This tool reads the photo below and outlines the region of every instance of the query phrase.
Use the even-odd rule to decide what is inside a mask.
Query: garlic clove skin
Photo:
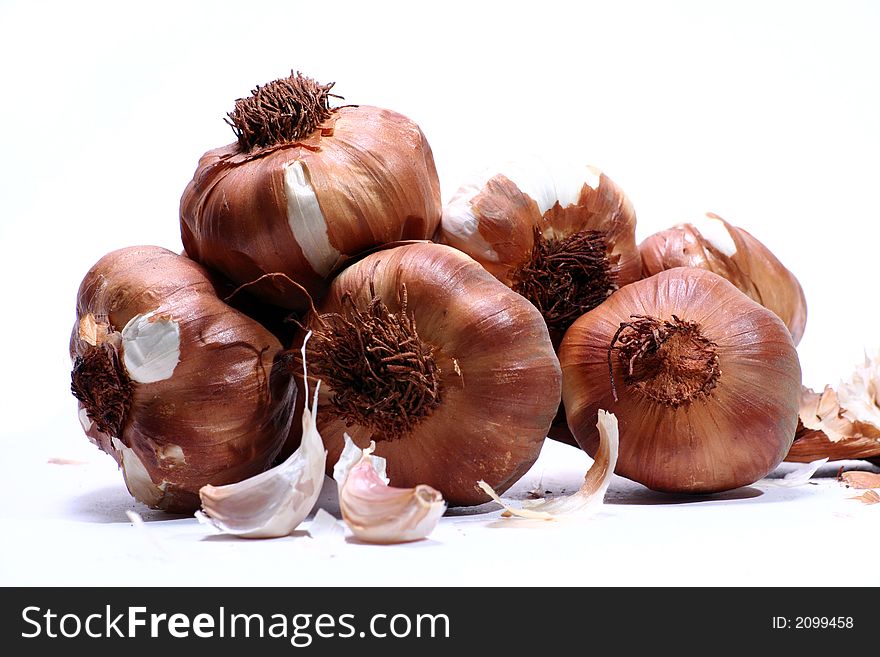
[[[376,443],[361,451],[346,433],[344,437],[345,446],[339,460],[334,468],[334,477],[338,483],[340,508],[343,518],[357,539],[368,543],[388,544],[408,542],[424,539],[433,531],[446,509],[446,505],[441,494],[428,485],[418,485],[413,488],[396,488],[388,485],[388,480],[384,473],[385,467],[384,459],[372,455]]]
[[[321,491],[326,464],[326,452],[315,422],[320,384],[316,386],[311,408],[305,408],[302,415],[302,441],[298,449],[280,464],[264,472],[239,482],[223,486],[205,485],[199,492],[203,510],[196,514],[200,521],[212,524],[222,532],[245,538],[275,538],[289,535],[311,512]],[[305,371],[305,344],[303,350],[303,366]]]
[[[529,501],[521,508],[512,507],[501,499],[493,489],[483,481],[478,481],[478,486],[494,500],[506,509],[502,516],[508,517],[513,516],[530,519],[550,520],[565,516],[583,517],[591,514],[602,505],[617,462],[619,447],[619,432],[617,419],[613,414],[599,409],[596,427],[599,435],[599,446],[592,464],[580,489],[571,495],[538,501]]]
[[[786,461],[807,462],[824,457],[835,460],[872,458],[880,455],[880,427],[877,423],[877,357],[866,357],[865,366],[858,368],[848,380],[841,382],[838,391],[828,385],[820,394],[806,387],[802,388],[798,427],[793,444],[786,457]]]
[[[639,246],[644,274],[646,278],[665,270],[677,267],[694,267],[704,269],[722,276],[751,298],[777,314],[787,326],[795,343],[799,343],[803,335],[807,317],[806,299],[797,279],[767,247],[742,228],[734,226],[713,213],[706,213],[687,223],[682,223],[646,238]]]

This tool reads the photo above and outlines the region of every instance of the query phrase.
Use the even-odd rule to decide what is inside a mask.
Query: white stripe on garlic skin
[[[344,434],[345,446],[334,469],[334,478],[338,484],[340,510],[345,521],[357,539],[368,543],[389,544],[417,541],[425,538],[433,531],[446,509],[446,505],[440,493],[428,485],[419,485],[414,488],[398,488],[389,486],[385,470],[386,463],[384,458],[371,455],[376,446],[372,440],[369,448],[362,450],[357,447],[348,435]]]
[[[698,217],[690,223],[700,234],[703,238],[719,251],[728,257],[732,257],[736,254],[737,250],[736,244],[727,228],[722,220],[715,215],[707,213]]]
[[[129,376],[133,381],[144,384],[165,380],[171,377],[180,359],[180,328],[178,322],[168,317],[159,316],[154,312],[134,316],[121,331],[122,339],[123,361]]]
[[[599,409],[597,424],[599,432],[599,446],[593,464],[586,474],[581,488],[570,496],[564,496],[538,501],[526,502],[523,508],[513,507],[502,500],[498,494],[484,481],[479,481],[478,486],[496,502],[504,507],[503,517],[517,516],[528,519],[553,520],[563,516],[583,517],[594,513],[603,503],[605,494],[609,486],[618,459],[619,435],[617,417],[612,413]]]
[[[327,276],[341,260],[341,254],[329,241],[328,226],[304,165],[299,159],[284,166],[284,182],[287,205],[288,222],[295,239],[312,269],[321,276]]]
[[[308,405],[308,379],[306,368],[305,346],[312,332],[308,332],[304,341],[302,351],[306,401],[302,416],[302,437],[300,445],[283,463],[262,473],[237,483],[221,486],[206,485],[199,490],[203,511],[195,514],[200,522],[213,525],[223,532],[245,538],[273,538],[287,536],[309,515],[317,500],[323,484],[327,453],[316,425],[319,381],[316,385],[311,410]]]

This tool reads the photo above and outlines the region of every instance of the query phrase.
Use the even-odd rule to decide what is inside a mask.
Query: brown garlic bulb
[[[614,413],[619,420],[620,450],[616,472],[658,491],[708,493],[726,490],[753,483],[774,469],[786,455],[796,430],[800,392],[800,365],[790,334],[776,315],[753,301],[720,276],[700,269],[678,267],[626,286],[599,307],[581,317],[571,326],[559,350],[563,374],[563,395],[569,427],[581,446],[592,455],[597,448],[596,413],[602,408]]]
[[[322,381],[316,422],[328,451],[328,463],[336,463],[343,449],[346,432],[362,450],[375,441],[375,455],[387,459],[387,474],[396,487],[413,488],[423,483],[438,490],[450,505],[473,505],[489,499],[475,484],[482,479],[498,490],[506,490],[536,461],[561,396],[561,373],[545,324],[534,306],[499,282],[470,257],[451,247],[429,243],[417,243],[375,252],[344,270],[333,282],[327,296],[306,322],[313,334],[306,350],[311,376]]]
[[[796,345],[800,342],[804,332],[807,315],[806,300],[799,282],[764,245],[743,229],[730,224],[715,214],[708,213],[692,223],[684,223],[650,236],[640,244],[644,275],[648,277],[665,270],[677,267],[695,267],[707,270],[722,276],[751,298],[778,315],[789,329]]]
[[[289,432],[296,387],[287,365],[278,358],[282,347],[276,338],[258,323],[227,305],[218,298],[205,270],[191,260],[160,247],[144,246],[120,249],[104,256],[88,271],[79,289],[70,349],[73,362],[71,390],[79,402],[79,418],[88,437],[121,465],[128,489],[135,498],[149,506],[175,512],[190,512],[200,508],[198,489],[207,484],[220,485],[235,482],[265,470],[279,452]]]
[[[229,120],[239,139],[236,143],[205,153],[180,202],[181,236],[188,256],[242,285],[271,274],[248,291],[267,302],[293,309],[306,309],[306,296],[285,277],[303,285],[315,299],[321,295],[334,270],[347,260],[375,246],[399,240],[431,238],[439,223],[441,214],[439,184],[430,146],[418,126],[406,117],[389,110],[366,106],[329,107],[330,87],[297,74],[254,89],[251,97],[238,100]]]
[[[598,305],[617,289],[641,277],[641,259],[635,240],[635,212],[623,191],[598,169],[588,166],[564,166],[534,158],[525,158],[518,162],[505,164],[500,170],[490,170],[461,186],[443,210],[440,240],[467,253],[504,283],[530,300],[544,316],[555,344],[559,342],[570,324],[585,312]]]

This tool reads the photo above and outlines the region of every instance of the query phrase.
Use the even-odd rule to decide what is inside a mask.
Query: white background
[[[446,518],[433,542],[382,550],[346,542],[337,558],[301,568],[309,539],[298,537],[268,543],[214,542],[192,519],[164,520],[129,499],[111,458],[98,453],[80,433],[69,387],[67,345],[79,280],[106,251],[135,243],[179,249],[178,202],[202,152],[234,140],[222,118],[254,86],[299,70],[321,81],[333,81],[346,102],[386,106],[416,119],[432,145],[445,199],[469,172],[526,151],[598,165],[623,187],[636,207],[639,239],[703,211],[712,211],[753,232],[799,277],[808,298],[809,318],[800,352],[806,385],[834,383],[880,342],[877,291],[880,149],[880,2],[455,2],[430,5],[409,2],[0,2],[0,230],[2,286],[0,425],[3,535],[0,583],[207,583],[213,562],[226,564],[215,582],[280,583],[789,583],[810,566],[821,569],[823,551],[846,550],[850,540],[877,544],[880,507],[863,507],[831,480],[790,492],[759,484],[749,494],[699,502],[659,497],[617,479],[605,512],[583,527],[533,531],[490,526],[496,514]],[[589,459],[553,444],[520,491],[543,479],[575,486]],[[810,575],[822,583],[879,582],[877,576],[825,569]],[[153,521],[140,530],[128,523],[123,510],[134,509]],[[49,457],[87,461],[80,466],[49,465]],[[775,562],[767,556],[767,533],[780,545]],[[603,557],[608,567],[589,567]]]

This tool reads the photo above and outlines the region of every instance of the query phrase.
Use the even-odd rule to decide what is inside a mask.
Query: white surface
[[[110,458],[98,454],[82,435],[69,386],[68,340],[77,285],[88,268],[111,248],[148,243],[180,249],[177,214],[180,196],[202,152],[234,140],[222,117],[254,86],[298,69],[322,81],[335,80],[346,101],[389,107],[416,119],[431,142],[446,199],[471,172],[524,151],[597,165],[626,190],[638,213],[638,239],[707,210],[745,228],[770,247],[802,282],[811,309],[800,352],[807,385],[834,383],[862,360],[862,349],[880,346],[875,270],[880,233],[876,188],[880,175],[880,81],[880,4],[873,2],[548,2],[445,2],[429,8],[404,2],[334,2],[332,10],[304,2],[242,3],[158,1],[148,5],[6,1],[0,4],[0,110],[3,120],[0,167],[3,375],[0,379],[0,468],[7,493],[1,506],[0,583],[460,583],[769,584],[878,582],[856,555],[877,541],[880,506],[862,506],[833,481],[791,490],[763,488],[760,497],[681,503],[615,483],[608,511],[583,527],[494,528],[483,515],[446,518],[432,541],[400,549],[346,544],[330,559],[299,538],[252,544],[210,537],[191,519],[148,522],[141,532],[123,513],[133,507]],[[575,483],[582,469],[573,457],[543,460],[545,481]],[[47,465],[47,458],[61,456],[90,460],[87,466]]]

